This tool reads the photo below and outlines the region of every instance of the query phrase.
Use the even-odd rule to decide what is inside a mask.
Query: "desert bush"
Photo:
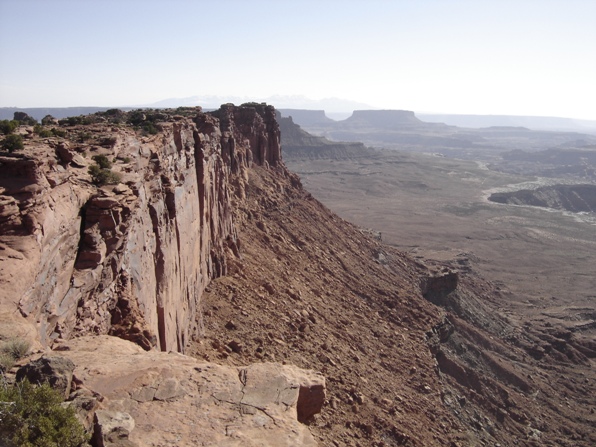
[[[54,136],[53,132],[49,129],[39,124],[36,124],[33,129],[36,134],[43,138],[48,138]]]
[[[109,169],[112,167],[112,163],[108,158],[107,156],[103,155],[94,155],[92,158],[101,169]]]
[[[0,123],[0,130],[3,134],[7,135],[12,133],[15,129],[19,127],[19,122],[15,120],[1,120]]]
[[[83,143],[93,138],[93,137],[92,133],[88,132],[81,132],[79,133],[78,134],[76,140],[81,143]]]
[[[0,373],[5,373],[11,369],[14,365],[15,364],[15,360],[12,356],[12,355],[2,352],[0,352]],[[1,413],[1,409],[0,407],[0,411]]]
[[[11,356],[16,360],[26,356],[31,346],[30,342],[26,340],[22,339],[11,339],[3,344],[0,348],[0,352],[7,354]]]
[[[154,135],[158,133],[158,128],[151,122],[147,122],[142,124],[141,128],[143,132],[143,133],[148,134]]]
[[[140,129],[144,135],[150,134],[154,135],[158,133],[161,127],[155,123],[159,121],[167,119],[167,115],[162,112],[151,109],[140,109],[132,111],[127,114],[127,122]]]
[[[48,128],[39,124],[36,124],[33,129],[36,134],[43,138],[48,138],[56,136],[59,137],[67,137],[67,132],[61,129],[55,128],[48,129]]]
[[[62,125],[72,126],[79,125],[87,125],[92,124],[94,120],[89,116],[87,115],[79,115],[81,116],[69,117],[65,118],[58,121],[59,124]]]
[[[59,392],[51,388],[47,383],[39,386],[34,386],[26,380],[9,385],[4,379],[0,385],[0,437],[3,447],[35,447],[39,446],[56,447],[77,447],[89,441],[83,427],[76,417],[73,408],[61,406],[63,399]]]
[[[14,134],[10,134],[5,137],[2,143],[2,148],[6,150],[11,153],[14,151],[23,149],[24,147],[23,143],[23,139],[21,135]]]
[[[121,182],[121,176],[119,173],[111,171],[109,168],[102,168],[99,164],[95,164],[89,167],[89,173],[91,176],[94,183],[100,185],[113,184],[117,184]],[[111,162],[107,161],[109,162],[111,167]]]
[[[64,130],[57,128],[52,128],[51,131],[54,136],[61,137],[65,138],[67,136],[67,132]]]

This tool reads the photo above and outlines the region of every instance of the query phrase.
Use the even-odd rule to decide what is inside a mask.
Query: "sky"
[[[0,0],[0,107],[122,106],[148,104],[169,98],[201,96],[240,97],[258,101],[274,96],[303,96],[311,99],[338,98],[366,104],[372,108],[409,110],[431,113],[556,116],[596,120],[596,0],[206,0]]]

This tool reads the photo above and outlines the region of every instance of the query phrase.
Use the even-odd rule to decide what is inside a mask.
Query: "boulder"
[[[137,444],[129,440],[129,436],[135,427],[135,421],[128,413],[116,411],[99,410],[95,412],[95,430],[93,438],[94,445],[98,447],[137,447]]]
[[[70,359],[58,356],[44,356],[23,366],[17,371],[16,378],[19,381],[26,379],[35,384],[42,384],[47,382],[51,387],[61,392],[67,398],[70,392],[75,365]]]
[[[60,142],[56,147],[55,152],[58,157],[62,163],[69,163],[73,161],[74,157],[75,154],[71,151],[68,144],[64,142]]]

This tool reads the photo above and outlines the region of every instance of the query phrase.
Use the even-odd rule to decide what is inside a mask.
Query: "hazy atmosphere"
[[[339,98],[360,103],[352,108],[383,108],[412,110],[419,112],[559,116],[595,120],[596,38],[596,2],[590,0],[540,1],[329,1],[136,1],[0,0],[0,107],[132,106],[152,104],[165,99],[214,96],[271,102],[271,96],[302,96],[310,99]]]

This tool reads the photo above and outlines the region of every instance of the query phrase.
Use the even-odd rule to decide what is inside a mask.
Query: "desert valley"
[[[23,123],[15,130],[25,145],[0,154],[0,338],[5,345],[16,338],[28,341],[31,349],[1,371],[6,384],[27,376],[32,381],[51,380],[74,409],[92,446],[458,446],[590,446],[596,444],[596,293],[596,135],[591,131],[548,130],[514,126],[467,127],[425,121],[408,111],[356,111],[346,121],[329,120],[323,111],[276,109],[265,104],[249,103],[205,112],[199,107],[123,111],[114,109],[68,118],[45,117],[42,124]]]

